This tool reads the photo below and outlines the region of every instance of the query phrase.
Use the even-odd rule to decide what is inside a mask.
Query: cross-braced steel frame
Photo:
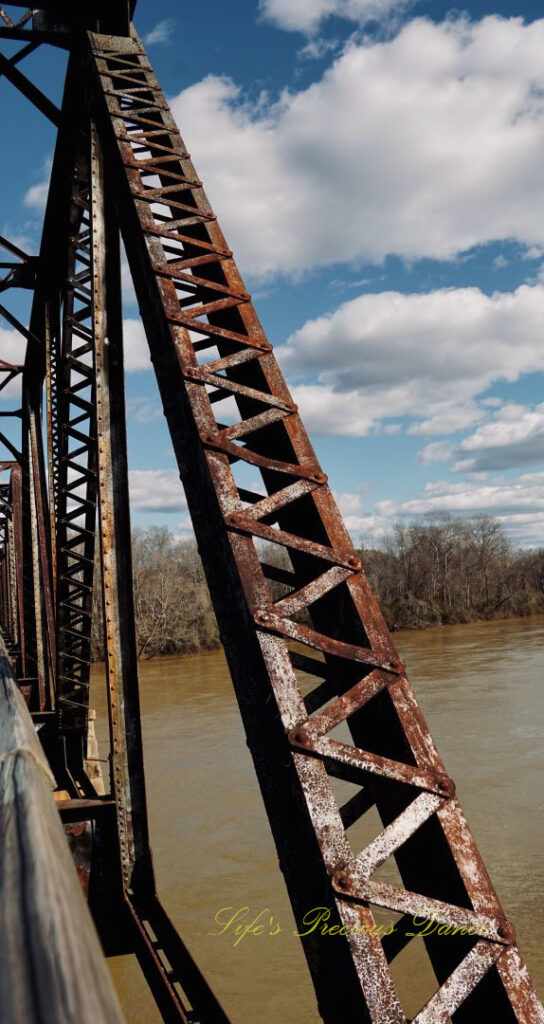
[[[59,127],[40,255],[32,259],[12,244],[4,284],[33,289],[33,302],[28,329],[3,306],[2,311],[28,341],[22,377],[22,450],[8,440],[10,480],[0,491],[0,590],[3,630],[9,639],[60,784],[70,791],[65,820],[95,820],[97,842],[91,901],[104,936],[110,897],[124,907],[123,924],[111,947],[136,949],[165,1020],[227,1020],[156,897],[147,828],[132,598],[118,233],[123,237],[170,433],[268,817],[297,922],[314,906],[329,906],[335,941],[315,930],[302,939],[322,1018],[330,1024],[346,1019],[387,1024],[405,1024],[407,1017],[390,965],[413,940],[407,933],[414,917],[432,917],[443,931],[423,939],[437,989],[412,1019],[413,1024],[544,1021],[530,978],[420,709],[291,396],[146,54],[131,22],[128,2],[100,4],[45,3],[16,19],[0,8],[0,36],[22,40],[23,50],[0,61],[0,71]],[[110,795],[100,799],[85,771],[92,590],[99,587],[103,602],[112,763]],[[46,42],[70,51],[63,106],[59,111],[18,69],[27,52]],[[359,851],[350,829],[374,808],[382,830]],[[379,909],[386,909],[399,924],[395,933],[380,937],[373,925]],[[379,880],[379,870],[393,858],[399,884]],[[356,787],[345,803],[334,796],[337,779]],[[23,368],[1,363],[0,372],[14,378]],[[95,535],[100,546],[100,571],[95,573]],[[44,393],[47,443],[41,444]],[[247,488],[247,467],[260,484]]]

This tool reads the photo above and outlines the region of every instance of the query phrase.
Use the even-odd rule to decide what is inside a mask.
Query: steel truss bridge
[[[58,128],[40,251],[31,256],[5,238],[1,289],[6,303],[18,288],[30,293],[28,324],[2,304],[0,314],[22,338],[20,362],[0,361],[0,389],[20,383],[20,404],[11,412],[21,440],[2,432],[0,581],[1,625],[15,671],[63,800],[57,805],[64,823],[92,822],[93,848],[88,902],[106,953],[135,951],[165,1022],[225,1022],[227,1018],[157,896],[149,844],[143,764],[131,572],[119,249],[124,243],[172,442],[278,857],[297,922],[311,906],[330,906],[335,941],[314,931],[302,940],[322,1020],[406,1024],[407,1019],[394,978],[394,960],[411,941],[404,928],[419,914],[456,933],[422,939],[436,978],[436,990],[413,1019],[413,1024],[543,1023],[544,1013],[458,801],[304,427],[132,20],[133,2],[45,2],[22,13],[22,3],[0,8],[0,38],[21,43],[0,60],[0,73]],[[98,792],[86,761],[93,595],[98,595],[104,610],[112,778],[105,796]],[[24,59],[42,45],[69,52],[63,104],[58,108],[24,73]],[[351,848],[349,829],[374,807],[382,829],[363,850]],[[400,922],[396,933],[381,938],[371,929],[380,908]],[[397,864],[399,885],[381,882],[378,871],[391,856]],[[340,806],[332,784],[338,779],[354,784],[355,794]],[[255,490],[242,485],[247,466],[260,481]],[[281,547],[287,569],[265,553]],[[349,727],[349,741],[331,735],[341,723]]]

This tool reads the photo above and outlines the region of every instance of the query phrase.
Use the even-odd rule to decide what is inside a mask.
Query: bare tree
[[[505,536],[502,524],[492,517],[483,516],[468,520],[456,519],[444,513],[437,513],[431,517],[408,524],[396,524],[380,550],[363,551],[365,566],[389,624],[394,628],[417,628],[439,622],[461,622],[498,615],[525,614],[544,608],[544,551],[514,552]]]
[[[529,613],[544,609],[544,551],[514,551],[506,539],[501,522],[486,515],[465,521],[440,513],[411,523],[397,523],[379,549],[362,550],[364,564],[387,621],[392,628],[419,628],[439,623],[466,622],[475,619]],[[133,532],[133,585],[139,655],[147,659],[159,654],[186,653],[217,648],[220,639],[202,565],[195,542],[180,540],[163,526]],[[292,564],[286,549],[276,544],[259,545],[259,555],[270,584],[273,601],[291,591]],[[98,587],[93,607],[93,632],[92,655],[95,660],[103,656],[103,618]]]

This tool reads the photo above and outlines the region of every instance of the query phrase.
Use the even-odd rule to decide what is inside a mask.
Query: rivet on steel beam
[[[270,343],[266,342],[259,342],[257,345],[258,349],[264,352],[270,352],[273,350],[273,346]]]
[[[202,435],[201,436],[201,440],[203,444],[213,444],[214,442],[214,435],[211,433],[206,433]]]
[[[230,513],[225,518],[226,525],[235,527],[243,524],[244,520],[243,516],[238,513]]]
[[[348,565],[355,571],[360,571],[362,564],[361,559],[354,555],[350,555],[347,560]]]
[[[327,483],[328,478],[326,474],[322,472],[317,472],[312,474],[311,478],[315,483],[323,484]]]
[[[349,884],[349,879],[347,873],[343,870],[339,870],[334,873],[332,877],[332,881],[336,888],[343,890],[347,889]]]
[[[288,736],[289,742],[294,745],[299,746],[305,746],[308,742],[308,738],[306,734],[303,729],[299,726],[294,728],[289,731]]]
[[[456,787],[454,781],[450,778],[446,778],[442,777],[438,779],[436,785],[440,793],[451,798],[455,795]]]
[[[510,943],[514,943],[516,940],[516,935],[515,930],[512,924],[508,920],[504,919],[497,929],[497,933],[500,938]]]
[[[266,625],[270,623],[271,619],[271,614],[267,611],[263,609],[255,612],[254,617],[255,621],[259,624]],[[237,518],[235,517],[229,517],[232,518]]]
[[[386,668],[388,670],[400,674],[404,672],[406,667],[404,662],[400,659],[396,658],[393,658],[388,661]]]

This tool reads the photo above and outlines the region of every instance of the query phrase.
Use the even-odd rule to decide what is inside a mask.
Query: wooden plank
[[[0,932],[2,947],[0,959],[0,1000],[2,1024],[82,1024],[120,1024],[124,1021],[100,945],[69,850],[68,844],[52,794],[55,783],[24,700],[14,679],[4,643],[0,636]]]

